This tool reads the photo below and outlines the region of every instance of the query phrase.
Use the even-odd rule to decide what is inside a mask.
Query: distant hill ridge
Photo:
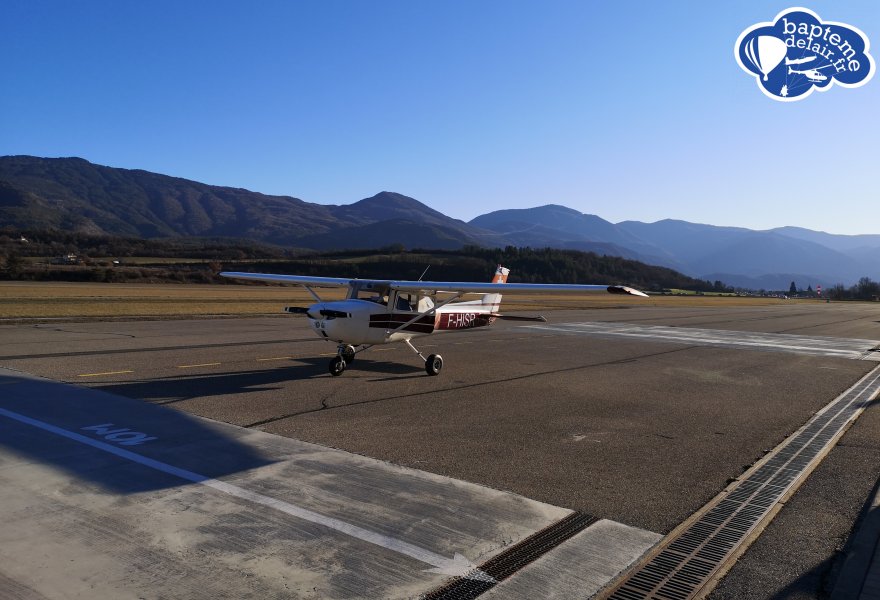
[[[266,195],[238,188],[216,186],[144,171],[95,165],[81,158],[43,158],[27,156],[0,156],[0,224],[28,229],[53,228],[85,233],[152,238],[190,236],[240,238],[287,246],[323,250],[347,248],[360,249],[401,244],[408,248],[458,249],[465,245],[551,247],[591,251],[668,267],[705,280],[722,273],[724,283],[752,288],[757,281],[771,288],[787,288],[793,279],[802,287],[840,283],[851,285],[864,276],[880,280],[880,235],[842,236],[793,227],[762,231],[667,220],[650,223],[626,221],[617,224],[554,203],[526,209],[505,209],[482,215],[465,224],[404,195],[386,191],[347,205],[320,205],[289,196]]]
[[[478,244],[479,230],[442,214],[411,198],[391,192],[383,192],[350,205],[322,205],[287,196],[272,196],[237,188],[215,186],[140,170],[129,170],[96,165],[79,158],[50,159],[25,156],[0,157],[0,222],[24,228],[53,227],[77,232],[150,238],[188,236],[244,238],[287,246],[303,246],[303,239],[308,238],[308,248],[331,249],[341,243],[350,248],[365,248],[368,241],[359,239],[362,231],[371,240],[384,233],[388,244],[393,243],[405,221],[427,226],[420,231],[421,244],[428,248],[453,249],[468,244]],[[389,222],[388,230],[383,230],[379,223]],[[345,236],[338,235],[342,229],[349,230]]]

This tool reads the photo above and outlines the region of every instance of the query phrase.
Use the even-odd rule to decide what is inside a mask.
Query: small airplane
[[[337,343],[337,355],[330,361],[329,372],[334,376],[341,375],[357,354],[379,344],[403,342],[423,360],[428,375],[438,375],[443,367],[443,358],[437,353],[426,357],[412,344],[411,339],[429,334],[491,325],[497,319],[524,321],[547,321],[542,317],[528,317],[499,314],[502,293],[532,293],[579,294],[601,292],[647,297],[643,292],[625,286],[611,285],[531,284],[506,283],[510,270],[499,265],[490,283],[375,280],[233,272],[220,272],[221,276],[234,279],[276,282],[303,286],[317,302],[308,307],[285,307],[285,312],[307,315],[312,329],[320,338]],[[348,288],[346,299],[326,302],[315,292],[315,288]],[[464,295],[483,294],[479,300],[459,301]]]
[[[800,74],[805,76],[810,82],[818,83],[828,80],[827,76],[819,72],[819,70],[833,65],[827,65],[822,67],[814,68],[803,70],[796,70],[789,67],[788,70],[788,74]]]
[[[793,65],[802,64],[813,61],[817,58],[814,54],[813,56],[807,56],[802,58],[796,59],[791,59],[785,58],[785,65]]]

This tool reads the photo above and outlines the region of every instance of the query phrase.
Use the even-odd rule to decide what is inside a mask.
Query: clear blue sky
[[[402,1],[81,1],[5,0],[0,15],[0,155],[79,156],[96,163],[134,168],[323,203],[348,204],[386,189],[408,195],[464,221],[491,210],[558,203],[614,221],[674,219],[755,228],[795,225],[837,233],[880,233],[880,76],[858,89],[835,88],[789,104],[768,99],[734,61],[733,45],[742,30],[791,6],[772,2]],[[868,34],[876,61],[880,47],[880,3],[874,0],[799,3],[828,20],[852,24]]]

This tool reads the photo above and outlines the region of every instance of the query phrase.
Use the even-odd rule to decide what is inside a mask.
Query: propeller
[[[347,318],[351,315],[348,313],[341,311],[329,309],[320,309],[317,313],[311,312],[314,307],[292,307],[285,307],[284,311],[293,314],[304,314],[315,320],[319,319],[319,315],[329,319],[338,318]]]

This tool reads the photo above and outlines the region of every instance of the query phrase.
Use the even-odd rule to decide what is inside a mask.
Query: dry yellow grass
[[[37,283],[19,282],[1,282],[0,287],[0,318],[52,318],[229,315],[244,315],[280,313],[284,306],[311,303],[311,296],[301,287],[210,285],[65,283],[41,282]]]
[[[163,317],[209,315],[251,315],[280,313],[285,305],[306,306],[314,301],[303,288],[292,286],[183,285],[167,284],[118,284],[43,282],[0,282],[0,319],[50,318]],[[563,296],[506,296],[503,306],[505,311],[551,309],[608,308],[619,306],[656,306],[685,307],[752,306],[768,304],[783,304],[791,301],[766,298],[679,296],[652,297],[647,299],[600,294],[583,297]],[[321,296],[330,299],[342,298],[342,291],[321,290]]]

